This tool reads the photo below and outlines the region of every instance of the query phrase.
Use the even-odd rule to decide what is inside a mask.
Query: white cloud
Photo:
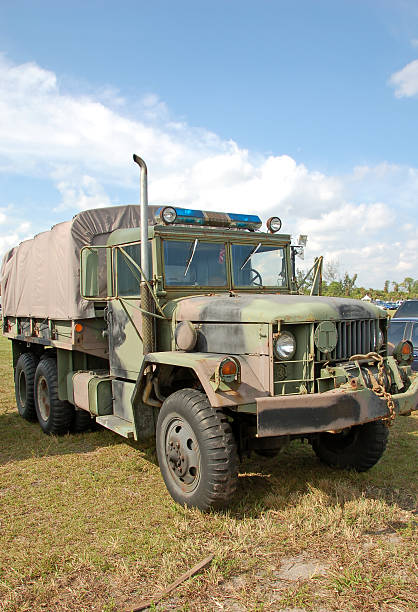
[[[19,221],[19,217],[11,206],[5,211],[0,211],[0,224],[7,226],[0,231],[0,255],[1,255],[24,240],[32,237],[31,230],[31,223],[26,221]],[[11,226],[14,230],[10,231]]]
[[[324,213],[318,218],[306,218],[300,220],[300,227],[304,233],[314,232],[317,239],[335,243],[340,242],[341,238],[349,236],[358,236],[360,240],[364,241],[362,234],[374,234],[383,228],[389,227],[393,223],[395,216],[385,203],[376,203],[368,205],[364,204],[356,205],[346,203],[328,213]]]
[[[136,106],[136,115],[129,114],[134,105],[126,104],[120,92],[109,87],[87,96],[76,95],[61,90],[56,75],[32,63],[17,66],[0,55],[0,173],[47,180],[59,193],[53,219],[50,206],[36,221],[36,230],[46,229],[54,222],[65,220],[79,210],[113,204],[115,192],[129,193],[128,204],[138,200],[138,170],[131,160],[133,151],[143,156],[149,167],[149,195],[151,203],[173,203],[190,207],[238,212],[254,212],[265,218],[273,214],[281,216],[285,233],[308,233],[307,261],[320,253],[333,260],[339,259],[342,268],[359,273],[360,283],[381,286],[386,278],[401,280],[403,266],[410,264],[418,268],[415,251],[393,248],[393,242],[414,241],[416,196],[418,185],[418,170],[385,163],[375,167],[360,166],[347,176],[330,176],[311,170],[285,154],[264,156],[242,148],[232,140],[223,140],[208,130],[191,127],[185,122],[172,117],[166,104],[152,93],[143,96]],[[0,251],[27,236],[29,228],[24,228],[25,212],[15,204],[12,217],[8,216],[8,229],[14,228],[0,238]],[[3,218],[0,208],[0,225]]]
[[[57,211],[70,208],[75,208],[78,210],[84,210],[106,206],[110,206],[112,203],[101,184],[92,176],[84,175],[73,181],[64,180],[57,183],[57,188],[61,194],[62,200],[55,210]]]
[[[413,97],[418,95],[418,60],[414,60],[403,68],[391,75],[389,82],[395,89],[395,96],[399,98],[406,97]]]

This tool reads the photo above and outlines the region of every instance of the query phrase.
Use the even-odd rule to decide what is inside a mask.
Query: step
[[[126,420],[114,415],[96,416],[96,422],[101,425],[127,438],[132,439],[134,438],[134,426],[132,422]]]

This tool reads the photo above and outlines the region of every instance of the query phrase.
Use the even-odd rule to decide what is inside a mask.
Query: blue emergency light
[[[224,227],[242,229],[247,229],[251,231],[257,230],[261,227],[262,223],[261,219],[256,215],[250,215],[231,213],[225,213],[209,211],[205,211],[168,206],[157,209],[156,216],[166,225],[176,224],[185,225],[196,225],[218,227]]]

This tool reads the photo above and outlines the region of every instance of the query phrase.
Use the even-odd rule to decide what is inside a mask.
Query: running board
[[[134,439],[134,426],[132,422],[126,420],[114,415],[108,415],[104,416],[100,416],[96,417],[96,422],[101,425],[108,429],[113,431],[126,438],[130,439]]]

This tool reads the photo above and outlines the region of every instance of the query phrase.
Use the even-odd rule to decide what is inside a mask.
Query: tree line
[[[341,273],[339,263],[331,261],[326,263],[323,270],[322,287],[321,294],[326,296],[343,297],[350,297],[360,299],[367,294],[373,299],[380,299],[384,301],[395,301],[401,299],[405,299],[418,298],[418,280],[411,277],[407,277],[401,282],[386,280],[382,289],[369,287],[356,286],[358,275],[356,273],[351,276],[348,272]],[[313,274],[309,275],[301,289],[304,293],[309,294],[313,279]],[[306,273],[297,268],[296,275],[296,279],[299,287],[301,285]]]

